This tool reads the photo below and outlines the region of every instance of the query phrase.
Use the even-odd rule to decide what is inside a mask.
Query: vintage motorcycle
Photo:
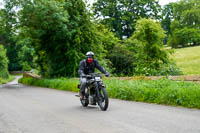
[[[87,82],[85,90],[83,93],[83,99],[80,99],[82,106],[86,107],[89,105],[87,104],[94,105],[98,104],[98,105],[102,111],[106,111],[108,107],[109,101],[105,85],[104,85],[100,74],[98,73],[92,73],[88,75],[83,76],[87,78]],[[80,85],[79,86],[80,88]]]

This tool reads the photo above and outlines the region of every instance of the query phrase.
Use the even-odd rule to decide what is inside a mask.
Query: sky
[[[167,4],[171,2],[176,2],[178,0],[159,0],[160,5],[162,5],[162,6]]]

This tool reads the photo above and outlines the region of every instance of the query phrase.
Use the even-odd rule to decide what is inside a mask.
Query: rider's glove
[[[108,71],[105,75],[106,77],[110,77],[108,76],[110,75]]]

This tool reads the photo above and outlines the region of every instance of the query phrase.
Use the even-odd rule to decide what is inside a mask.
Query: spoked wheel
[[[99,90],[100,95],[99,93],[100,96],[98,102],[98,104],[102,111],[106,111],[108,107],[109,102],[107,93],[105,88],[103,88]]]

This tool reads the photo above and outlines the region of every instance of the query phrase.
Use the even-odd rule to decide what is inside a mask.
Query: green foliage
[[[162,14],[162,18],[163,16],[161,23],[163,28],[166,32],[167,35],[171,34],[170,26],[172,21],[174,17],[173,16],[173,4],[175,3],[170,3],[166,5],[163,7]]]
[[[77,72],[79,61],[85,58],[85,53],[92,50],[95,54],[95,58],[109,71],[121,76],[142,75],[161,75],[174,74],[178,72],[178,70],[173,63],[169,62],[167,53],[163,46],[164,32],[160,26],[155,21],[144,19],[139,20],[141,17],[146,18],[152,18],[159,19],[160,6],[156,0],[147,1],[119,0],[112,1],[108,0],[98,0],[94,5],[94,10],[95,17],[104,19],[92,20],[89,12],[83,0],[12,0],[4,0],[5,8],[0,10],[0,42],[4,45],[7,50],[7,54],[10,61],[9,66],[9,70],[23,70],[38,69],[43,76],[48,77],[66,77],[77,76]],[[163,12],[164,16],[163,24],[166,24],[166,30],[170,33],[169,25],[172,19],[172,5],[168,5]],[[174,29],[179,29],[183,24],[178,21],[173,21],[179,23],[173,23]],[[189,33],[195,33],[191,43],[195,44],[194,40],[198,40],[197,32],[189,31]],[[198,14],[198,8],[194,11],[183,13],[188,18],[192,12],[193,13]],[[130,39],[119,40],[127,36]],[[131,37],[129,36],[135,31],[134,35]],[[187,22],[184,18],[182,21]]]
[[[11,7],[12,4],[9,2],[7,3],[5,3],[5,7],[4,9],[0,9],[0,43],[4,45],[4,46],[7,50],[7,55],[9,60],[8,69],[11,71],[21,70],[21,65],[18,58],[17,51],[18,49],[19,51],[20,47],[16,46],[16,32],[15,34],[17,24],[16,17],[15,9],[14,11]]]
[[[96,25],[97,29],[98,33],[97,31],[97,36],[100,38],[98,39],[102,41],[102,45],[104,46],[105,51],[108,51],[108,52],[108,56],[110,52],[109,51],[114,50],[112,49],[116,46],[115,45],[119,43],[121,41],[116,37],[115,37],[113,32],[112,32],[103,25],[102,24],[98,24]]]
[[[200,1],[192,0],[180,0],[179,2],[175,3],[173,9],[174,7],[174,20],[171,25],[172,34],[171,35],[168,44],[169,45],[175,48],[180,47],[180,46],[183,47],[191,45],[199,45],[200,43],[199,36],[200,38],[200,29],[199,31],[200,25]]]
[[[9,62],[6,55],[6,51],[2,45],[0,45],[0,78],[5,78],[5,79],[9,78],[8,69],[8,62]]]
[[[130,49],[130,50],[135,52],[135,57],[136,59],[134,63],[136,67],[135,68],[135,74],[152,75],[160,75],[160,74],[159,70],[164,71],[166,70],[163,70],[169,62],[169,56],[168,58],[169,53],[168,51],[164,49],[163,40],[165,36],[164,31],[161,27],[159,23],[154,21],[155,20],[147,19],[141,19],[137,22],[136,26],[136,30],[132,37],[128,39],[128,45]]]
[[[98,0],[98,1],[94,3],[93,8],[94,16],[98,19],[100,19],[102,24],[104,24],[115,33],[115,35],[121,39],[124,37],[122,36],[130,37],[135,30],[136,21],[140,19],[141,17],[144,18],[153,18],[157,19],[161,17],[158,14],[161,9],[160,4],[159,6],[158,1],[154,0],[147,0],[143,1],[139,0],[112,0],[114,1],[108,0]]]
[[[167,35],[164,41],[165,45],[167,43],[168,37],[171,33],[171,28],[170,30],[171,23],[173,20],[174,19],[173,14],[173,4],[175,3],[170,3],[168,4],[163,7],[162,14],[162,18],[161,23],[162,27],[165,31],[166,35]]]
[[[139,101],[144,102],[161,104],[170,105],[180,106],[192,108],[199,108],[200,110],[200,88],[199,84],[193,83],[189,83],[181,81],[182,82],[173,81],[166,79],[157,80],[153,81],[143,80],[123,80],[109,79],[105,79],[104,82],[105,83],[107,87],[107,91],[110,98],[114,98],[133,101]],[[78,92],[78,90],[77,86],[80,80],[76,79],[43,79],[39,80],[31,78],[22,78],[19,82],[29,85],[35,85],[37,86],[53,88],[63,90]]]
[[[112,54],[112,50],[114,49],[116,45],[120,43],[120,40],[116,37],[114,36],[113,32],[112,32],[105,27],[104,25],[100,24],[96,24],[97,30],[96,35],[98,38],[99,41],[100,39],[104,50],[103,51],[101,54],[99,54],[98,60],[100,60],[100,64],[109,72],[115,71],[114,70],[116,67],[112,64],[114,63],[113,60],[110,59],[110,55]],[[105,60],[102,60],[103,59]]]
[[[23,62],[22,67],[23,65],[23,71],[30,71],[31,70],[31,66],[27,63],[29,62]]]
[[[0,84],[4,84],[9,82],[13,80],[14,78],[14,76],[10,75],[9,74],[9,78],[5,79],[0,77]]]
[[[120,80],[106,80],[105,82],[107,86],[109,95],[109,97],[117,98],[127,100],[135,101],[139,101],[153,103],[182,106],[189,107],[199,108],[200,106],[198,99],[200,95],[200,88],[198,84],[192,83],[180,82],[172,81],[165,79],[161,80],[151,81],[144,81],[140,80],[136,81],[128,80],[118,81]]]
[[[178,22],[182,23],[182,26],[189,26],[194,27],[199,26],[200,22],[200,13],[199,15],[200,9],[200,1],[198,0],[180,0],[180,1],[174,4],[174,16],[175,20],[180,21]]]
[[[43,75],[51,77],[60,76],[73,76],[77,75],[77,71],[79,63],[81,59],[85,58],[84,54],[90,50],[94,51],[98,58],[102,57],[103,47],[102,42],[97,35],[98,33],[96,26],[90,21],[90,17],[86,9],[85,4],[82,0],[61,1],[49,0],[36,0],[33,2],[28,0],[21,4],[22,9],[19,13],[20,24],[20,34],[21,38],[31,38],[31,45],[35,50],[36,54],[38,57],[36,62],[38,64]]]
[[[168,43],[168,45],[172,46],[174,48],[181,47],[185,47],[187,46],[200,44],[200,30],[198,29],[184,27],[183,29],[179,29],[174,31],[170,37]]]
[[[174,62],[169,60],[169,55],[171,51],[165,49],[163,44],[163,40],[165,36],[164,31],[161,27],[159,23],[154,21],[155,20],[147,19],[142,19],[138,21],[136,26],[136,30],[132,36],[128,39],[120,42],[111,49],[108,55],[108,59],[112,62],[112,67],[114,67],[113,73],[117,75],[117,76],[121,76],[144,75],[178,75],[182,74]]]
[[[135,54],[129,50],[128,49],[125,45],[121,45],[119,44],[114,47],[113,48],[109,53],[108,55],[108,59],[112,62],[112,67],[114,68],[113,73],[117,75],[118,76],[128,76],[126,75],[132,76],[133,74],[133,70],[134,66],[133,63],[135,59],[133,55]]]
[[[77,92],[79,91],[77,87],[79,82],[78,80],[74,79],[60,78],[62,79],[45,79],[37,80],[39,79],[34,79],[30,77],[31,78],[21,78],[19,81],[19,82],[24,84],[27,85],[31,85],[43,87],[53,88],[55,89],[64,90]]]
[[[23,39],[18,39],[19,41],[17,42],[17,46],[21,48],[18,51],[18,56],[20,64],[22,64],[22,70],[25,71],[29,71],[32,69],[30,68],[35,68],[36,66],[35,62],[34,62],[37,58],[36,54],[35,56],[35,52],[34,47],[33,49],[31,45],[32,43],[32,42],[30,38],[27,38]]]
[[[9,61],[8,67],[9,71],[21,71],[22,69],[22,64],[20,64],[20,60],[18,56],[18,52],[20,49],[21,48],[16,45],[16,42],[11,43],[13,44],[9,44],[4,47],[7,49],[7,54]]]

